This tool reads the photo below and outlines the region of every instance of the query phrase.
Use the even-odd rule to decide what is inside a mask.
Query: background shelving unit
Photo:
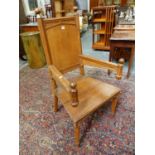
[[[93,10],[93,15],[92,24],[93,28],[92,33],[92,47],[93,49],[106,50],[110,50],[110,48],[109,39],[113,31],[114,24],[115,14],[115,6],[98,6],[100,7],[95,7],[91,10]]]
[[[51,3],[53,7],[54,5],[53,10],[53,17],[60,17],[65,16],[71,13],[74,13],[76,9],[74,8],[76,5],[76,1],[74,0],[51,0]]]

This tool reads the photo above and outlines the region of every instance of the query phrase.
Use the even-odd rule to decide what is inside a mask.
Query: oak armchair
[[[59,99],[68,113],[73,122],[74,128],[75,138],[75,142],[79,147],[80,141],[80,122],[88,116],[94,112],[103,105],[109,100],[112,100],[112,112],[114,115],[117,103],[117,99],[120,93],[120,89],[114,86],[89,77],[83,77],[78,80],[74,82],[70,82],[63,74],[64,73],[72,70],[79,67],[81,75],[84,75],[84,65],[88,65],[102,68],[107,69],[116,73],[116,78],[120,80],[122,76],[123,60],[118,64],[115,64],[111,62],[106,61],[98,60],[94,58],[82,55],[82,52],[80,36],[79,21],[78,17],[67,17],[51,19],[46,19],[38,18],[38,23],[42,42],[48,66],[49,73],[51,82],[52,92],[54,99],[53,108],[56,113],[58,110],[58,99]],[[58,86],[61,87],[58,92]]]

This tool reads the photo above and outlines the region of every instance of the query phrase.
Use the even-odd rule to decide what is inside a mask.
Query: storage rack
[[[110,44],[109,39],[113,31],[115,15],[115,6],[98,6],[100,7],[95,7],[92,9],[93,13],[92,24],[93,28],[92,33],[92,47],[93,49],[104,50],[110,50]]]

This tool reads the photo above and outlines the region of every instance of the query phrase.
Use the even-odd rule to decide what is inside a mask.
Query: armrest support
[[[78,93],[77,89],[76,85],[77,87],[76,83],[72,82],[71,82],[65,78],[61,72],[59,72],[59,70],[53,65],[49,65],[49,71],[51,74],[52,78],[60,84],[71,96],[72,100],[72,106],[74,106],[74,107],[78,105]]]
[[[121,79],[122,75],[123,66],[124,60],[121,59],[120,63],[118,64],[107,61],[100,60],[93,58],[89,56],[79,55],[81,56],[79,56],[81,60],[81,64],[83,65],[87,65],[101,68],[107,69],[111,71],[113,71],[117,73],[116,77],[117,79]]]

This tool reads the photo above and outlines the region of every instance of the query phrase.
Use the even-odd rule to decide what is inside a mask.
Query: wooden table
[[[135,50],[135,34],[134,25],[117,25],[114,29],[114,31],[112,35],[111,34],[110,43],[110,52],[109,61],[112,61],[113,59],[114,54],[115,50],[115,48],[130,48],[131,50],[131,54],[129,60],[128,66],[127,79],[130,75],[130,72],[133,61]]]
[[[39,31],[37,22],[34,22],[34,23],[20,24],[20,31],[23,32],[30,32]]]
[[[117,31],[135,31],[135,25],[118,25],[114,27],[114,30]]]

